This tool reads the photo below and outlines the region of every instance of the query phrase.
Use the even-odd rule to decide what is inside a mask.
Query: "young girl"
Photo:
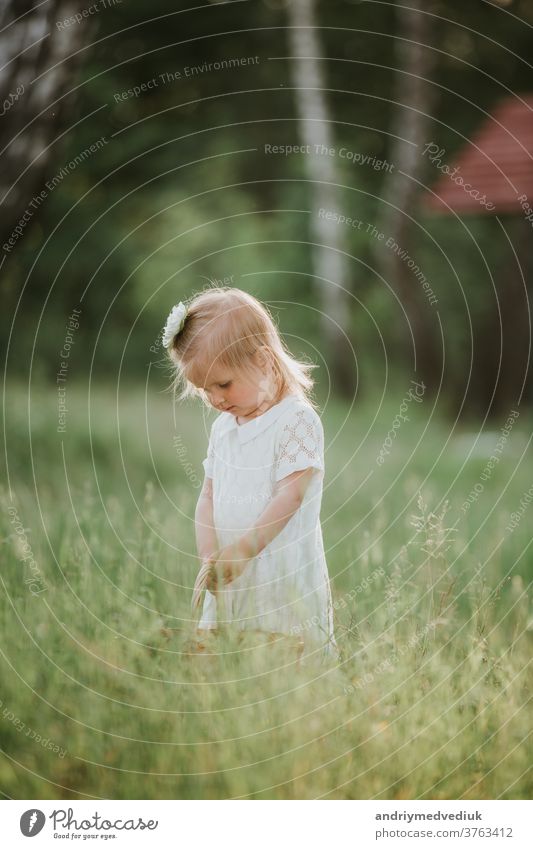
[[[214,287],[197,294],[186,306],[182,302],[172,309],[162,339],[176,370],[176,389],[181,385],[180,399],[196,394],[220,413],[212,424],[204,467],[205,477],[195,514],[197,548],[202,564],[193,593],[193,611],[200,603],[202,592],[206,590],[198,633],[232,621],[240,629],[264,632],[274,638],[283,635],[298,639],[303,662],[337,660],[338,652],[333,629],[332,602],[320,520],[324,464],[324,439],[321,421],[308,397],[313,384],[309,374],[314,365],[297,361],[288,352],[267,309],[254,297],[238,288]]]

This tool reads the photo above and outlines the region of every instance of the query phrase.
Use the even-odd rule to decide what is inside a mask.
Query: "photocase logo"
[[[38,809],[29,809],[23,813],[20,819],[20,828],[23,835],[29,837],[33,837],[41,831],[45,823],[46,819],[44,813]]]

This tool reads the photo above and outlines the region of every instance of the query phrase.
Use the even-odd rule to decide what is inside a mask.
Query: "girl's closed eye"
[[[220,383],[219,386],[221,388],[225,388],[229,387],[232,381],[229,381],[225,383]]]

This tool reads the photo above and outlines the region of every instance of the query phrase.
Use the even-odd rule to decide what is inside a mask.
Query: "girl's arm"
[[[233,544],[215,552],[216,568],[206,579],[206,588],[215,593],[221,582],[225,585],[229,584],[245,570],[248,561],[257,555],[273,539],[279,534],[300,506],[314,470],[310,467],[290,474],[276,483],[272,498],[252,528]]]
[[[301,505],[312,475],[315,470],[313,467],[294,472],[276,483],[271,500],[252,528],[244,534],[237,543],[238,549],[242,557],[246,559],[252,559],[264,549],[283,529]]]
[[[218,542],[214,524],[213,511],[213,499],[212,478],[205,477],[202,489],[196,506],[195,515],[195,531],[198,555],[203,560],[208,559],[218,547]]]

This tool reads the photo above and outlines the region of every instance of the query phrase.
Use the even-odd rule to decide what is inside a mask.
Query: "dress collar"
[[[235,416],[230,413],[221,413],[220,435],[235,430],[240,444],[244,444],[262,432],[270,425],[275,422],[293,401],[297,400],[297,396],[293,395],[288,395],[261,415],[243,424],[238,424]]]

